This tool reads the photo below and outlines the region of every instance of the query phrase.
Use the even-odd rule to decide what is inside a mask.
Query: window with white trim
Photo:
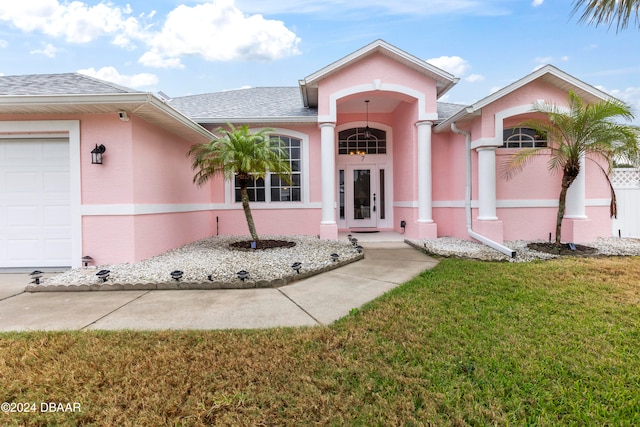
[[[291,170],[290,183],[279,175],[274,173],[267,173],[266,178],[250,179],[248,187],[248,194],[250,202],[298,202],[302,200],[302,141],[297,138],[280,135],[271,136],[281,141],[281,145],[287,152]],[[234,180],[235,202],[241,202],[241,191],[237,175]]]
[[[542,148],[548,146],[547,136],[538,132],[534,129],[523,127],[513,127],[515,128],[504,129],[503,134],[503,144],[502,148]]]

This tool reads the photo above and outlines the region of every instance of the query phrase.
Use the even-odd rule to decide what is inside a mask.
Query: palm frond
[[[583,10],[578,22],[583,22],[592,23],[598,26],[602,24],[607,24],[610,28],[614,23],[617,32],[627,28],[631,20],[640,30],[640,1],[636,0],[575,0],[572,15],[576,15],[582,8]]]

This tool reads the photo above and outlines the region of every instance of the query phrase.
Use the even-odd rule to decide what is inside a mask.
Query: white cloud
[[[149,67],[160,68],[184,68],[180,58],[167,58],[155,51],[148,51],[139,58],[138,62],[144,65]]]
[[[135,35],[140,32],[140,25],[136,18],[130,17],[131,11],[130,6],[122,7],[102,2],[92,6],[80,1],[65,1],[61,3],[57,0],[25,0],[16,2],[1,2],[0,7],[0,20],[9,22],[19,29],[28,32],[38,31],[50,36],[64,38],[67,42],[78,43],[86,43],[106,35]]]
[[[484,76],[477,74],[472,74],[467,77],[464,79],[468,82],[473,83],[482,81],[486,78]]]
[[[153,86],[158,83],[158,79],[156,75],[148,73],[142,73],[129,76],[120,74],[115,67],[108,66],[110,67],[103,67],[97,70],[92,67],[88,69],[84,69],[78,70],[78,73],[86,75],[127,87],[135,88]]]
[[[9,46],[9,44],[6,40],[0,39],[0,48],[5,48]]]
[[[440,56],[442,57],[428,59],[425,61],[458,77],[464,77],[472,68],[468,61],[458,56]],[[464,78],[466,82],[473,83],[484,80],[484,76],[477,74],[472,74]]]
[[[56,54],[58,50],[55,46],[52,45],[52,44],[46,43],[42,49],[38,49],[30,51],[30,54],[41,54],[46,56],[50,58],[55,58]]]
[[[461,57],[457,56],[440,56],[442,57],[428,59],[425,61],[435,66],[456,76],[463,76],[471,67],[469,63]]]
[[[0,5],[0,21],[6,21],[24,32],[39,32],[55,38],[62,38],[71,43],[88,43],[103,37],[109,37],[114,45],[131,50],[136,49],[136,42],[146,46],[146,52],[138,59],[142,65],[159,68],[183,68],[181,57],[195,55],[210,61],[254,60],[274,60],[300,53],[298,47],[300,39],[280,21],[266,19],[260,14],[247,15],[235,6],[234,0],[213,0],[192,6],[180,5],[168,13],[163,23],[158,22],[156,10],[133,17],[131,6],[118,6],[106,0],[93,5],[77,0],[24,0],[16,2],[3,1]]]
[[[544,2],[544,0],[533,0],[532,5],[533,7],[537,7],[542,5]]]
[[[161,31],[153,36],[149,42],[150,50],[139,59],[147,65],[154,64],[175,66],[175,60],[183,56],[196,55],[210,61],[255,60],[273,60],[293,55],[299,54],[298,45],[301,40],[280,21],[266,19],[261,15],[246,15],[235,6],[233,0],[220,0],[191,7],[182,4],[169,13]]]

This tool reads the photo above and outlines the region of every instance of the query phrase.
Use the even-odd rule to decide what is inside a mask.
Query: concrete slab
[[[380,280],[358,278],[351,275],[336,271],[326,273],[292,285],[282,288],[281,291],[303,308],[312,316],[324,325],[329,324],[346,315],[353,309],[357,308],[378,297],[397,286],[397,284]]]
[[[75,293],[67,292],[25,293],[0,301],[0,331],[60,330],[77,330],[85,327],[98,319],[111,313],[141,296],[144,291],[129,291],[125,292],[87,292]]]
[[[4,273],[0,275],[0,300],[22,293],[27,285],[29,284],[28,277],[26,274],[14,274]]]
[[[240,290],[207,290],[153,291],[122,308],[115,313],[92,324],[88,329],[140,329],[147,330],[170,329],[254,329],[284,326],[313,326],[318,324],[313,319],[276,289],[244,289]]]
[[[378,259],[371,259],[370,257],[369,262],[351,264],[340,269],[340,273],[352,276],[352,280],[356,281],[364,279],[368,279],[399,284],[403,283],[411,279],[426,269],[425,263],[416,261],[405,261],[401,262],[396,260]]]

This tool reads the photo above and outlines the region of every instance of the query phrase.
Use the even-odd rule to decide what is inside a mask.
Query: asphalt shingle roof
[[[0,95],[81,95],[131,93],[140,93],[140,92],[108,82],[97,79],[77,73],[65,73],[61,74],[40,74],[32,75],[0,76]]]
[[[317,117],[317,110],[304,107],[299,87],[262,87],[180,97],[170,100],[170,105],[193,119],[236,119],[240,121],[244,119],[269,118],[304,117]],[[439,120],[443,120],[453,115],[466,106],[459,104],[437,102]]]
[[[442,102],[437,102],[438,121],[443,121],[450,117],[454,115],[459,111],[464,108],[466,108],[466,105],[450,103]]]
[[[243,89],[174,98],[169,102],[172,106],[186,115],[195,119],[214,119],[218,118],[225,119],[229,118],[238,119],[304,117],[317,117],[317,110],[304,107],[299,87],[261,87],[256,88]]]

